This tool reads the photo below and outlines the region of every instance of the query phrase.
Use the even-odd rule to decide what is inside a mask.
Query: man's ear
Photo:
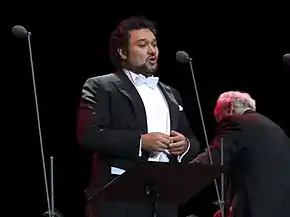
[[[127,59],[127,55],[125,51],[123,49],[119,48],[118,49],[117,51],[122,60],[126,60]]]

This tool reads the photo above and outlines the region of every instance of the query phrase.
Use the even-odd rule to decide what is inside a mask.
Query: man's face
[[[142,29],[138,30],[134,30],[130,31],[130,35],[129,39],[128,48],[127,61],[126,63],[129,68],[133,71],[137,73],[141,73],[148,76],[151,75],[155,74],[158,65],[157,60],[158,60],[159,52],[156,39],[152,31],[148,29]]]

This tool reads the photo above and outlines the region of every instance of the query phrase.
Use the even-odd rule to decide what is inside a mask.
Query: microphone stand
[[[63,217],[63,215],[58,211],[54,208],[54,182],[53,173],[54,175],[53,168],[53,156],[51,156],[50,159],[50,167],[51,183],[51,207],[50,211],[49,209],[45,212],[43,214],[44,216],[53,217]]]
[[[25,27],[19,26],[15,26],[14,28],[19,31],[22,35],[16,37],[27,37],[28,39],[28,45],[29,49],[30,61],[32,76],[33,85],[35,101],[37,120],[39,137],[40,141],[40,145],[42,161],[43,170],[44,174],[44,178],[46,194],[47,206],[47,210],[43,215],[51,217],[63,217],[59,212],[55,210],[54,205],[54,195],[53,174],[53,157],[50,157],[51,169],[51,200],[52,204],[50,204],[50,203],[47,180],[46,173],[45,160],[43,148],[42,136],[41,129],[39,112],[38,105],[38,101],[36,87],[35,76],[33,62],[31,44],[31,32],[26,31]]]
[[[224,206],[225,208],[224,193],[224,172],[222,172],[221,175],[221,200],[219,202],[221,213],[221,217],[225,217],[225,213]],[[224,155],[223,157],[224,152],[223,141],[224,140],[222,137],[220,142],[221,148],[221,157],[220,162],[221,160],[221,166],[225,165],[224,164]]]
[[[196,96],[200,114],[202,124],[206,142],[207,148],[209,155],[209,159],[212,166],[213,164],[213,162],[209,145],[206,129],[203,117],[201,105],[199,98],[199,96],[196,81],[193,70],[192,62],[192,58],[188,57],[187,60],[189,63],[193,81],[195,89]],[[222,194],[221,198],[220,195],[217,182],[215,178],[214,181],[214,183],[217,196],[217,202],[213,203],[216,204],[218,204],[221,212],[221,216],[224,217],[225,217],[224,208],[225,203],[224,200],[224,173],[222,173],[221,176],[221,196]],[[221,138],[221,164],[222,166],[224,161],[223,158],[223,138]]]

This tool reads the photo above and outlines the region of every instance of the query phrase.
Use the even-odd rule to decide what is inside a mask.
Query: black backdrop
[[[289,42],[290,34],[283,19],[275,20],[269,17],[267,13],[263,14],[255,12],[238,13],[233,11],[229,14],[204,13],[200,16],[194,15],[181,16],[169,14],[163,16],[150,13],[142,14],[157,22],[160,33],[158,37],[160,52],[160,68],[158,75],[162,81],[177,88],[181,92],[185,105],[185,110],[193,128],[204,147],[205,142],[193,84],[188,65],[182,65],[175,62],[175,53],[179,50],[186,50],[193,59],[193,65],[198,85],[198,89],[208,135],[211,139],[215,122],[212,114],[215,101],[219,94],[225,91],[235,89],[249,92],[257,101],[257,107],[258,111],[270,117],[280,125],[290,134],[289,109],[287,104],[289,99],[289,73],[290,69],[283,65],[282,58],[285,53],[290,52],[290,46]],[[82,86],[88,77],[109,73],[115,71],[108,57],[108,43],[110,32],[120,20],[130,15],[137,15],[127,13],[111,14],[106,16],[100,15],[90,15],[84,11],[84,15],[68,13],[32,16],[13,17],[10,22],[11,28],[19,23],[32,32],[32,47],[43,141],[47,168],[49,163],[49,156],[54,156],[55,165],[54,169],[55,185],[55,207],[65,216],[84,216],[83,209],[83,189],[88,177],[88,162],[80,162],[80,156],[75,137],[76,110]],[[27,41],[12,37],[11,49],[13,54],[11,67],[13,76],[17,83],[13,83],[17,90],[17,107],[21,107],[22,115],[17,117],[24,134],[17,146],[20,150],[32,149],[32,177],[31,188],[33,216],[39,216],[46,210],[46,201],[35,105]],[[209,187],[186,204],[181,210],[181,216],[185,213],[195,212],[201,216],[210,216],[215,208],[210,204],[215,198],[213,188]],[[32,123],[29,128],[26,123]]]

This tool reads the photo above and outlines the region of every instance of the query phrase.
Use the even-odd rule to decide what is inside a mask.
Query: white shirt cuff
[[[139,157],[143,156],[142,155],[142,137],[140,137],[139,150]]]
[[[190,142],[187,138],[188,145],[187,150],[180,156],[179,154],[177,157],[178,162],[181,163],[181,161],[185,154],[189,151],[190,147]]]

